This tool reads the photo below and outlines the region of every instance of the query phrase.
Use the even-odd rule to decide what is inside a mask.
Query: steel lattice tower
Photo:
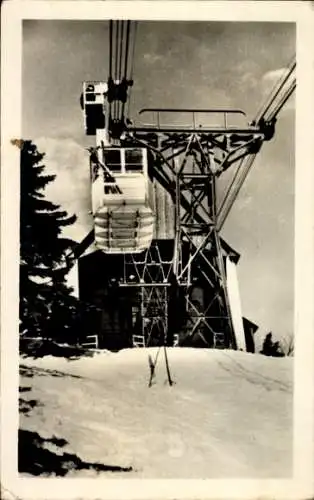
[[[257,153],[265,137],[265,131],[254,125],[240,128],[229,127],[227,122],[229,115],[243,115],[241,110],[201,110],[209,116],[213,113],[222,115],[224,127],[195,127],[195,116],[200,110],[183,110],[193,115],[193,126],[185,128],[165,127],[160,126],[160,115],[164,112],[176,113],[176,110],[153,110],[158,117],[158,125],[126,130],[124,134],[122,144],[145,145],[151,152],[150,172],[171,195],[175,208],[175,237],[172,262],[164,262],[154,247],[147,250],[140,263],[131,257],[137,279],[137,284],[141,289],[142,332],[141,345],[150,345],[151,333],[148,331],[152,324],[159,332],[160,338],[168,344],[178,340],[178,331],[169,331],[168,308],[170,297],[176,297],[182,321],[177,324],[176,330],[180,330],[179,343],[186,346],[195,336],[201,344],[208,347],[236,347],[226,285],[225,261],[227,257],[237,259],[238,255],[219,237],[221,207],[217,205],[216,185],[221,175],[230,167],[240,168],[244,160]],[[154,317],[154,302],[162,305]],[[135,286],[126,280],[123,286]],[[147,273],[148,268],[154,269],[154,273]],[[154,251],[154,260],[150,259]]]

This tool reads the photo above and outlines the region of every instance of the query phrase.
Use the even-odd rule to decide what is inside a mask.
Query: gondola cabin
[[[152,242],[154,227],[154,215],[149,203],[149,187],[147,157],[147,149],[134,147],[127,148],[119,147],[107,147],[103,146],[98,148],[91,157],[92,205],[94,219],[95,241],[97,248],[107,253],[138,253],[148,248]]]

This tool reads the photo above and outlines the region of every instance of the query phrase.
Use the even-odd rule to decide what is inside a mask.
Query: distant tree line
[[[293,356],[294,352],[294,344],[293,337],[291,336],[281,341],[273,341],[273,335],[270,331],[266,336],[263,343],[262,350],[259,352],[262,354],[268,356],[276,357]]]

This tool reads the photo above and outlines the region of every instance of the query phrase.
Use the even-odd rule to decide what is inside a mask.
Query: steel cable
[[[294,57],[289,64],[286,70],[274,87],[263,106],[260,109],[256,116],[255,120],[256,124],[261,118],[265,118],[267,111],[269,110],[275,99],[278,95],[296,67],[296,61]]]
[[[280,97],[278,102],[275,101],[293,73],[296,67],[295,56],[290,63],[287,69],[280,79],[276,84],[266,102],[260,109],[255,118],[255,124],[262,120],[267,121],[273,121],[289,98],[292,94],[296,87],[296,83],[295,76],[289,86]],[[251,154],[241,161],[237,168],[237,170],[231,183],[225,194],[218,212],[218,230],[220,231],[227,217],[250,170],[257,154]],[[270,115],[266,115],[268,111]],[[271,109],[273,105],[275,108]],[[242,167],[244,162],[243,170]]]

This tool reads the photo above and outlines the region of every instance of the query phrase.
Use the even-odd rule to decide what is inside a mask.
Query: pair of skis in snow
[[[148,355],[148,359],[150,371],[150,377],[148,387],[152,386],[156,377],[156,368],[160,351],[162,348],[164,352],[166,370],[167,374],[167,379],[170,386],[171,386],[175,383],[174,382],[171,376],[169,363],[166,344],[162,346],[159,346],[154,361],[150,354]]]

